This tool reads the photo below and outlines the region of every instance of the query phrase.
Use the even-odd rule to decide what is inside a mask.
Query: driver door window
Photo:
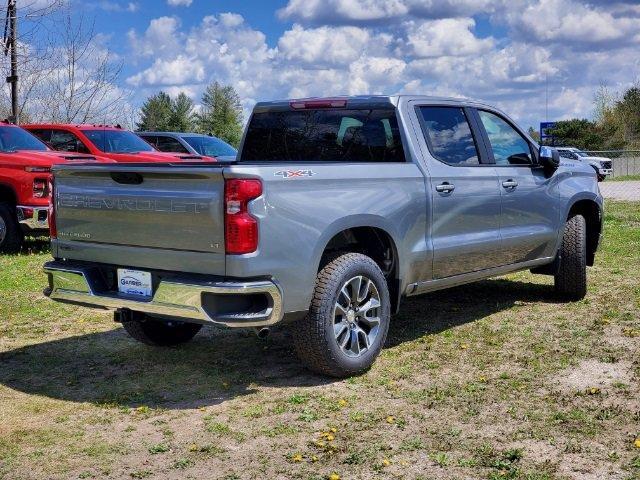
[[[528,141],[506,121],[500,117],[490,112],[479,110],[479,116],[487,134],[496,165],[532,165],[532,160],[531,148]]]

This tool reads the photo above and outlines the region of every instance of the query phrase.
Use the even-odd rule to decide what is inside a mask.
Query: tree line
[[[554,137],[553,144],[559,146],[573,146],[581,149],[594,151],[601,150],[640,150],[640,83],[627,89],[620,94],[611,93],[606,86],[601,86],[596,93],[594,101],[595,111],[593,120],[576,118],[568,120],[556,122],[555,127],[547,132]]]
[[[229,85],[224,86],[216,81],[208,86],[201,97],[200,108],[197,109],[192,99],[183,92],[179,93],[175,98],[162,91],[147,98],[140,110],[140,119],[135,126],[138,130],[147,131],[197,132],[216,136],[235,146],[239,144],[242,134],[243,112],[239,96],[233,87]]]

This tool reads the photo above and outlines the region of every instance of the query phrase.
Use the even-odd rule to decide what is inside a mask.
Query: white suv
[[[557,150],[561,157],[585,162],[592,166],[597,173],[598,181],[603,181],[607,175],[613,174],[612,165],[612,161],[610,158],[590,156],[585,152],[573,147],[558,147]]]

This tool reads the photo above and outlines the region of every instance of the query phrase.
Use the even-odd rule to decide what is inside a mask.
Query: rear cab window
[[[239,162],[406,162],[395,109],[390,108],[337,109],[278,110],[254,113],[250,121],[245,138]]]

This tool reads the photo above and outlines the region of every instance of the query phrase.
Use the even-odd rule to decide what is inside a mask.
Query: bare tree
[[[77,12],[71,13],[70,8],[59,0],[47,2],[40,0],[31,4],[30,8],[22,7],[19,12],[20,25],[24,25],[20,32],[18,47],[19,55],[19,110],[22,120],[74,123],[97,122],[116,122],[129,117],[127,98],[130,94],[116,85],[122,69],[122,62],[102,44],[102,38],[95,32],[93,23]],[[0,103],[0,113],[9,104],[8,89],[4,88]],[[3,68],[7,62],[3,58]]]

